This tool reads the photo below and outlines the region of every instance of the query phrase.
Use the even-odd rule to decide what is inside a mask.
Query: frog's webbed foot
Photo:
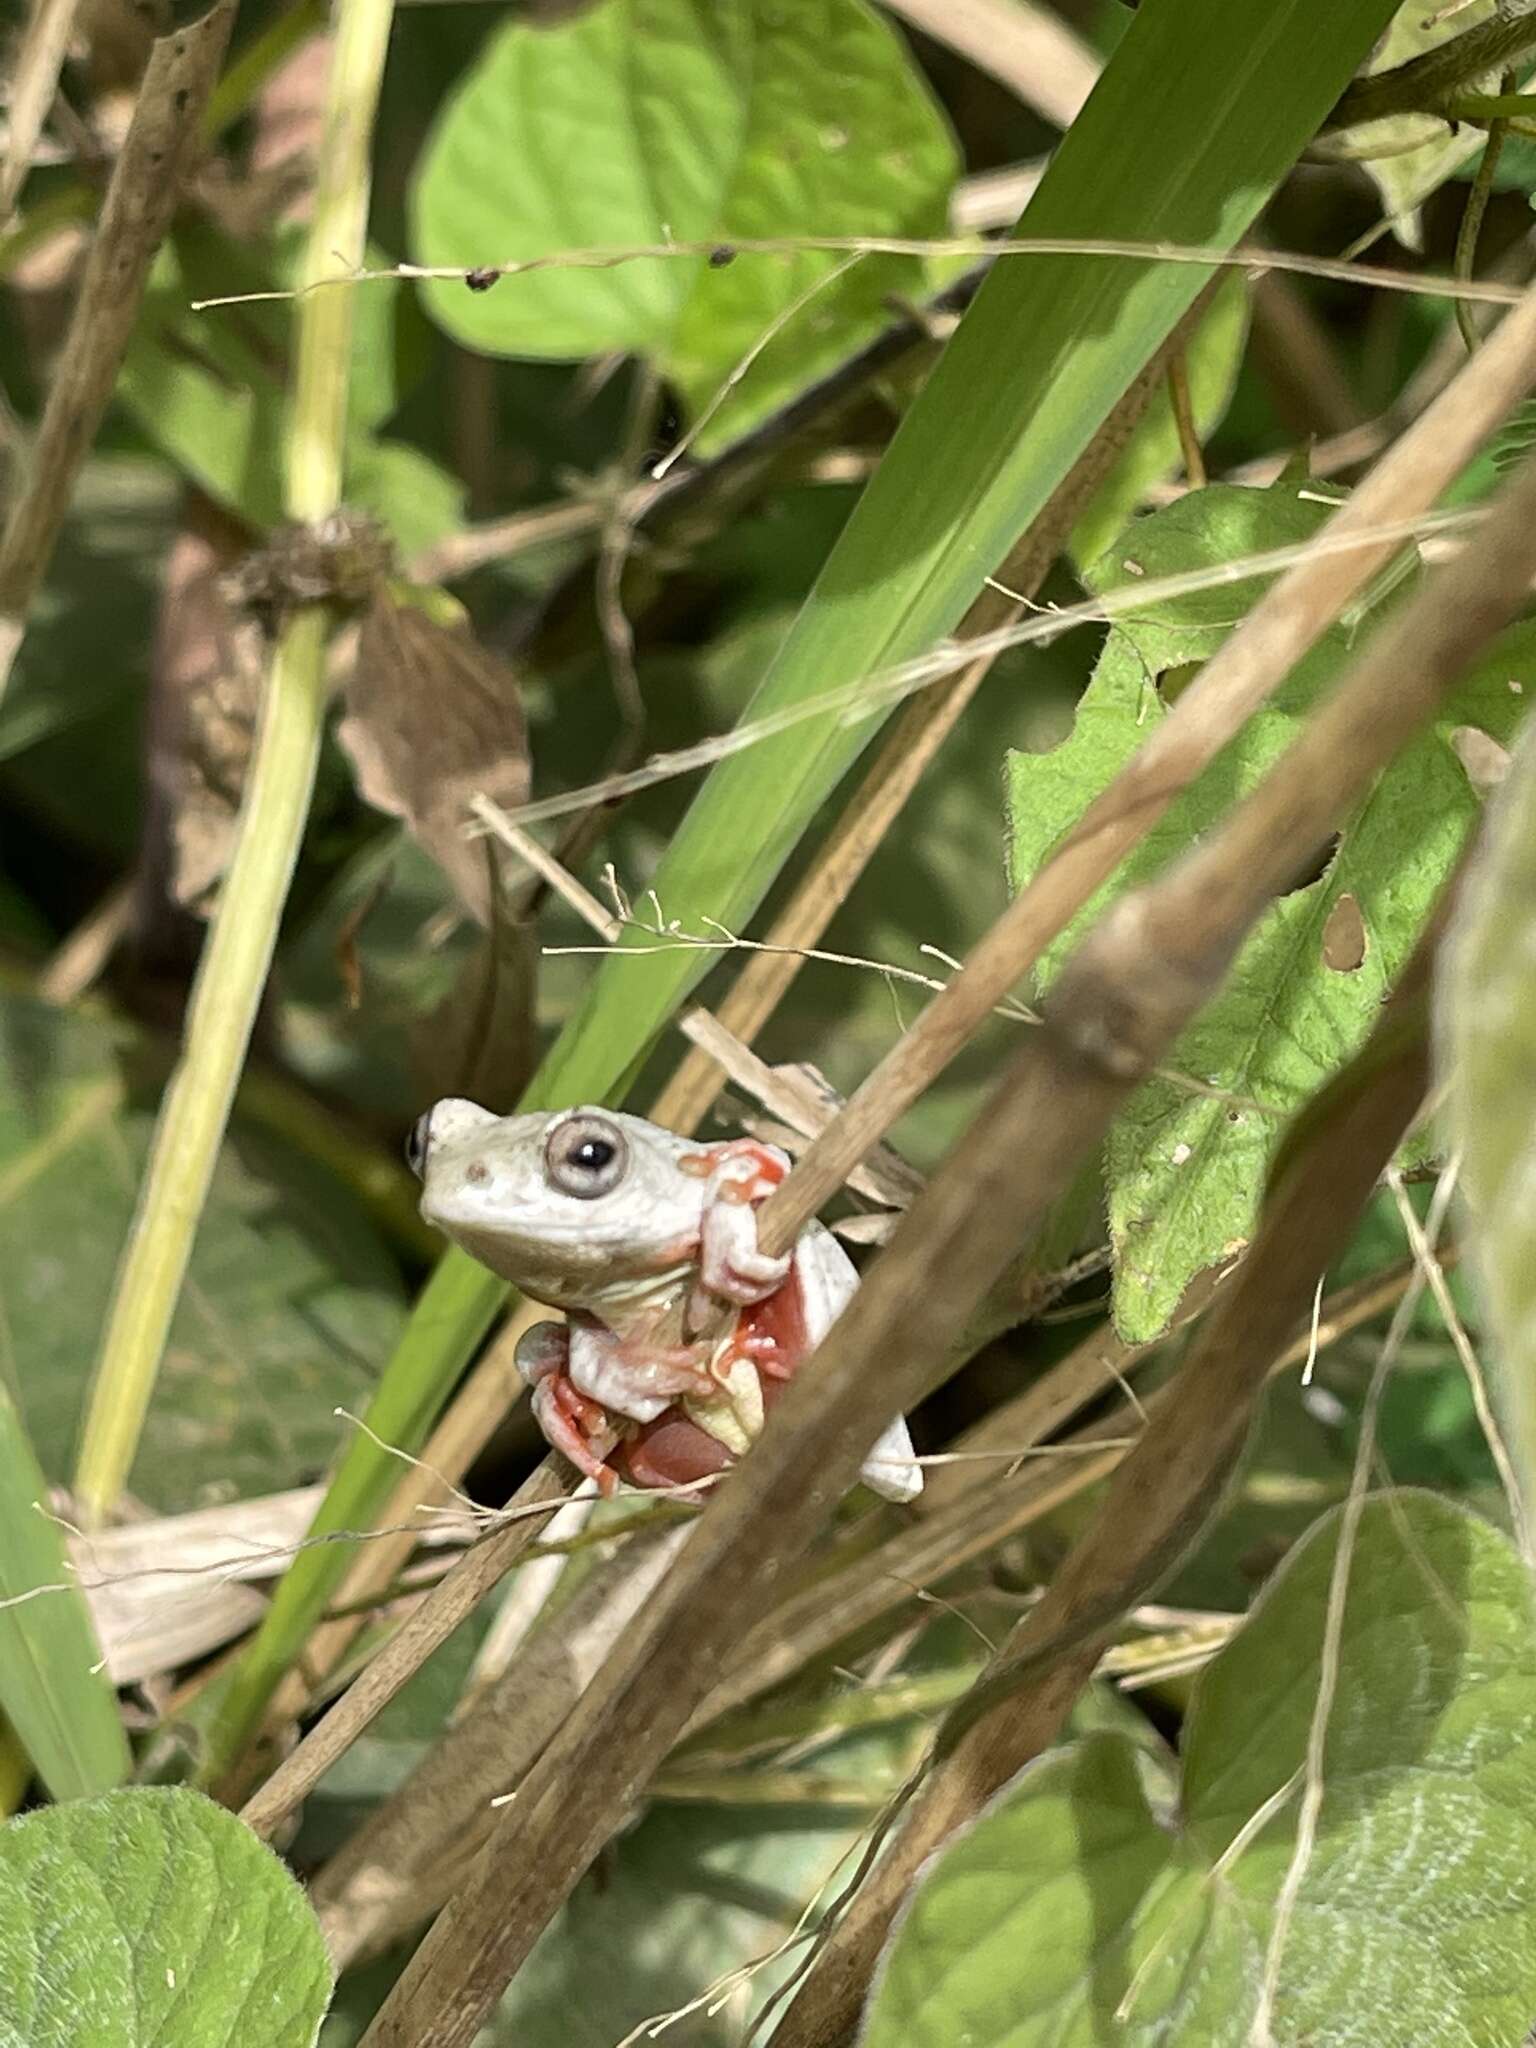
[[[897,1418],[881,1435],[871,1449],[861,1469],[861,1479],[873,1492],[890,1501],[904,1503],[913,1499],[923,1491],[924,1482],[905,1419]]]
[[[531,1406],[546,1441],[584,1475],[595,1481],[603,1497],[610,1497],[617,1489],[618,1475],[594,1450],[591,1439],[609,1433],[609,1418],[597,1403],[586,1399],[562,1370],[549,1370],[534,1383]]]

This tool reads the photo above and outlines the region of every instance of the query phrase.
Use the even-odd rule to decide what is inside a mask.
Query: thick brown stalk
[[[510,1978],[718,1678],[730,1650],[765,1607],[775,1582],[824,1524],[879,1430],[923,1386],[978,1297],[1036,1232],[1098,1143],[1114,1113],[1219,985],[1253,923],[1309,850],[1327,837],[1493,634],[1523,606],[1536,565],[1536,458],[1529,458],[1494,502],[1479,546],[1441,571],[1361,656],[1264,783],[1158,885],[1122,902],[1078,951],[995,1095],[927,1187],[810,1365],[789,1386],[761,1438],[691,1532],[665,1582],[526,1777],[469,1880],[419,1947],[364,2039],[369,2048],[468,2048]]]
[[[969,956],[963,969],[872,1072],[763,1210],[762,1236],[769,1249],[786,1249],[806,1222],[841,1185],[865,1151],[926,1089],[1122,860],[1287,675],[1400,543],[1371,539],[1356,547],[1321,553],[1288,572],[1266,593],[1133,757]],[[1536,377],[1536,293],[1528,293],[1475,358],[1382,459],[1324,531],[1333,542],[1429,509]]]
[[[30,450],[27,477],[0,537],[0,692],[25,632],[26,614],[43,580],[78,472],[94,440],[132,330],[150,266],[167,229],[199,146],[203,113],[220,67],[235,13],[235,0],[218,0],[201,19],[154,42],[123,148],[116,161],[67,332],[52,378],[41,425]]]
[[[933,1585],[1044,1518],[1116,1469],[1164,1394],[1160,1389],[1138,1405],[1128,1401],[1056,1446],[1049,1462],[949,1497],[933,1514],[781,1602],[745,1637],[709,1698],[704,1701],[684,1738],[706,1747],[708,1725],[734,1711],[908,1606],[920,1588]],[[1315,1325],[1309,1316],[1276,1362],[1275,1372],[1295,1367],[1393,1306],[1416,1270],[1411,1263],[1342,1289],[1326,1301]],[[1030,1436],[1018,1427],[992,1441],[1027,1448]],[[984,1444],[991,1433],[991,1418],[963,1443]],[[953,1469],[940,1467],[930,1478],[930,1490]]]
[[[1407,1027],[1396,1003],[1349,1071],[1355,1085],[1326,1090],[1332,1112],[1285,1161],[1261,1218],[1252,1249],[1202,1323],[1176,1382],[1153,1404],[1146,1430],[1117,1469],[1093,1522],[1033,1611],[1016,1627],[939,1733],[939,1761],[906,1809],[898,1834],[822,1950],[773,2037],[774,2048],[831,2048],[849,2038],[890,1925],[926,1859],[1057,1735],[1120,1617],[1163,1579],[1218,1510],[1279,1352],[1322,1271],[1341,1253],[1426,1093],[1430,1071],[1424,1003],[1434,942],[1424,942],[1397,994],[1418,999],[1418,1017]]]

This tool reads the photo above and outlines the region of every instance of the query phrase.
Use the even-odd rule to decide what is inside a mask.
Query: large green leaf
[[[1020,531],[1040,513],[1111,409],[1210,279],[1205,266],[1073,256],[998,261],[910,410],[752,701],[749,716],[790,712],[930,646],[953,629]],[[1323,37],[1309,0],[1146,0],[1032,199],[1021,227],[1029,235],[1161,239],[1227,247],[1245,230],[1336,98],[1390,13],[1390,0],[1337,0]],[[695,930],[708,915],[741,932],[821,807],[888,715],[885,703],[859,718],[824,711],[715,766],[652,879],[666,914]],[[529,1092],[528,1102],[557,1107],[618,1092],[709,963],[688,949],[604,961]],[[457,1252],[440,1264],[386,1373],[368,1420],[388,1442],[415,1449],[504,1297],[503,1285]],[[214,1772],[247,1737],[346,1563],[347,1545],[332,1544],[296,1559],[232,1683],[208,1762]],[[317,1534],[355,1528],[380,1506],[394,1475],[393,1463],[360,1439],[351,1448],[316,1522]]]
[[[376,1360],[400,1325],[399,1275],[343,1182],[238,1122],[222,1159],[133,1477],[139,1497],[166,1512],[207,1500],[210,1486],[245,1496],[288,1485],[327,1463],[343,1430],[332,1409],[361,1404]],[[68,1472],[83,1390],[149,1137],[151,1104],[133,1090],[133,1042],[101,1023],[17,998],[0,1000],[0,1345],[44,1466],[58,1477]]]
[[[299,1887],[271,1852],[232,1815],[190,1790],[123,1790],[0,1825],[0,2048],[303,2048],[314,2041],[327,2003],[332,1974],[319,1929]]]
[[[942,233],[957,160],[947,126],[895,30],[861,0],[641,0],[609,0],[550,30],[512,21],[491,42],[445,110],[426,149],[415,190],[415,258],[426,265],[476,268],[583,246],[643,246],[804,236],[930,236]],[[841,254],[810,250],[712,267],[703,258],[638,261],[603,271],[556,268],[509,280],[481,295],[444,281],[425,286],[427,306],[454,337],[487,353],[564,359],[614,350],[648,355],[698,412],[774,319],[839,266]],[[921,270],[913,258],[868,258],[816,296],[755,363],[699,445],[738,431],[838,361],[863,336],[888,320],[888,295],[921,289]]]
[[[1173,2042],[1232,2048],[1248,2044],[1279,1895],[1295,1846],[1299,1775],[1319,1694],[1329,1594],[1341,1519],[1332,1514],[1296,1548],[1238,1635],[1199,1680],[1185,1735],[1182,1783],[1174,1783],[1122,1738],[1098,1736],[1028,1768],[973,1827],[932,1863],[889,1947],[864,2034],[866,2048],[1096,2048],[1109,2039],[1133,2048]],[[1513,2048],[1536,2015],[1536,1643],[1528,1570],[1510,1544],[1484,1523],[1427,1495],[1402,1493],[1365,1503],[1349,1573],[1316,1836],[1283,1946],[1270,2036],[1276,2048],[1412,2048],[1455,2041],[1462,2048]],[[1215,1866],[1270,1799],[1278,1809],[1221,1870]]]
[[[1252,1227],[1267,1162],[1282,1124],[1359,1044],[1405,959],[1481,804],[1452,745],[1452,734],[1463,725],[1506,740],[1521,717],[1526,686],[1536,687],[1536,631],[1524,626],[1507,634],[1458,688],[1438,722],[1398,757],[1341,835],[1322,873],[1276,903],[1255,928],[1226,986],[1179,1041],[1169,1062],[1173,1074],[1239,1099],[1219,1100],[1168,1077],[1147,1083],[1113,1125],[1106,1153],[1117,1323],[1127,1337],[1140,1342],[1164,1328],[1191,1276],[1242,1244]],[[1020,886],[1168,711],[1162,694],[1183,666],[1212,655],[1242,607],[1229,588],[1147,607],[1111,633],[1068,741],[1048,755],[1014,754],[1009,762],[1011,872]],[[1111,895],[1144,881],[1260,780],[1294,738],[1300,717],[1348,652],[1341,628],[1326,636],[1277,696],[1170,811],[1046,954],[1039,977],[1044,986]],[[1327,513],[1308,491],[1287,486],[1260,493],[1221,485],[1135,523],[1092,573],[1099,587],[1194,569],[1304,538]]]

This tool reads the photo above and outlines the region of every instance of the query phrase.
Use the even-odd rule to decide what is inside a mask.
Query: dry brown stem
[[[559,1627],[542,1630],[461,1721],[456,1722],[314,1880],[310,1895],[338,1969],[386,1945],[395,1933],[428,1917],[452,1886],[431,1876],[438,1864],[457,1879],[494,1821],[493,1800],[511,1792],[662,1576],[687,1530],[676,1527],[627,1539],[616,1556],[597,1565],[562,1612]]]
[[[1153,1406],[1146,1430],[1119,1466],[1091,1526],[1033,1611],[1020,1622],[940,1732],[939,1762],[906,1809],[899,1834],[827,1942],[773,2038],[775,2048],[832,2048],[851,2031],[890,1924],[924,1861],[1004,1784],[1054,1740],[1121,1615],[1151,1591],[1209,1522],[1233,1473],[1278,1351],[1321,1273],[1347,1244],[1379,1178],[1423,1101],[1428,1085],[1428,1041],[1422,1022],[1408,1031],[1395,1004],[1353,1066],[1357,1086],[1331,1089],[1332,1112],[1285,1164],[1267,1202],[1250,1254],[1203,1321],[1177,1380]],[[1424,997],[1434,942],[1424,942],[1398,994]]]
[[[465,1886],[434,1925],[365,2036],[369,2048],[467,2048],[532,1945],[717,1679],[729,1650],[763,1609],[774,1582],[823,1525],[879,1429],[920,1390],[983,1290],[1035,1235],[1130,1092],[1214,991],[1254,921],[1305,852],[1325,838],[1488,639],[1522,607],[1536,563],[1536,457],[1495,498],[1480,547],[1439,572],[1367,649],[1264,783],[1157,886],[1124,900],[1067,966],[1038,1032],[1020,1049],[996,1094],[920,1197],[811,1364],[788,1388],[758,1442],[700,1519],[660,1589],[531,1770]]]
[[[13,505],[0,542],[0,691],[4,686],[25,631],[26,615],[46,572],[75,480],[102,418],[134,323],[148,271],[169,224],[197,151],[203,113],[222,60],[235,12],[235,0],[218,0],[199,20],[154,42],[130,126],[112,174],[65,340],[56,364],[41,424],[30,451],[26,482]]]
[[[1096,56],[1055,13],[1021,0],[885,0],[889,10],[947,46],[1010,89],[1026,105],[1063,130],[1073,122],[1097,80],[1100,66]]]
[[[811,1148],[763,1211],[762,1234],[768,1247],[782,1250],[843,1182],[868,1145],[917,1099],[1125,856],[1281,682],[1394,549],[1389,542],[1319,554],[1288,572],[1268,591],[1111,784],[969,956],[965,966],[857,1090],[844,1113]],[[1531,293],[1422,417],[1381,460],[1325,530],[1332,536],[1368,531],[1384,521],[1428,509],[1536,376],[1536,293]]]
[[[36,0],[13,66],[7,105],[8,132],[5,149],[0,158],[0,231],[9,227],[14,205],[31,165],[32,156],[57,89],[58,79],[72,30],[77,0]]]
[[[544,1507],[551,1515],[568,1495],[572,1477],[562,1460],[547,1458],[520,1488],[505,1512],[512,1518],[459,1560],[351,1687],[242,1808],[241,1816],[256,1834],[267,1837],[282,1824],[353,1741],[495,1585],[537,1535],[545,1517],[535,1511]]]

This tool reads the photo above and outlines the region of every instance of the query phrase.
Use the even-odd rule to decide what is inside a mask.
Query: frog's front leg
[[[759,1249],[756,1208],[782,1182],[789,1168],[788,1156],[778,1149],[752,1140],[738,1140],[713,1149],[714,1164],[706,1190],[700,1228],[699,1270],[688,1308],[690,1327],[704,1327],[714,1306],[722,1300],[742,1305],[758,1303],[782,1288],[792,1269],[793,1253],[773,1257]]]
[[[719,1391],[701,1347],[653,1342],[643,1332],[620,1335],[596,1319],[573,1313],[569,1325],[569,1376],[579,1392],[611,1412],[642,1424],[653,1422],[681,1396],[713,1398]]]

